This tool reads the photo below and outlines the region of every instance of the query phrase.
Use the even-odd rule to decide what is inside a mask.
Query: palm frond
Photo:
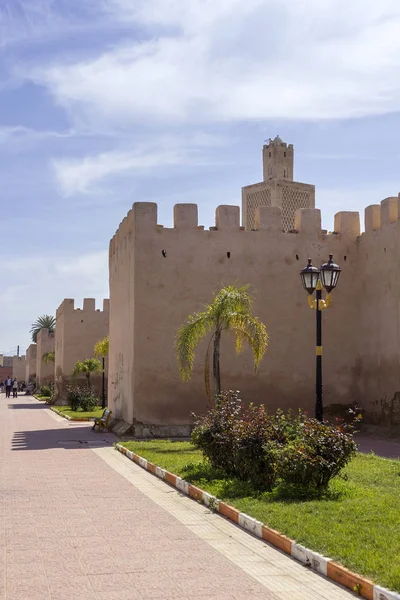
[[[81,374],[85,374],[86,376],[91,373],[101,371],[103,366],[99,360],[94,358],[90,358],[83,361],[78,361],[74,366],[72,372],[72,376],[75,377]]]
[[[32,325],[30,331],[32,335],[32,341],[36,344],[38,332],[42,329],[47,328],[50,333],[54,333],[56,324],[56,318],[51,315],[41,315]]]
[[[223,287],[215,296],[213,302],[210,306],[210,309],[216,320],[220,324],[224,323],[229,330],[230,327],[231,314],[239,313],[250,313],[252,309],[252,298],[248,291],[248,285],[237,287],[234,285]]]
[[[213,320],[209,311],[203,311],[205,312],[195,313],[189,316],[188,320],[178,330],[175,342],[175,346],[180,373],[182,380],[186,381],[190,379],[193,367],[195,356],[195,349],[197,345],[206,335],[213,325]]]
[[[44,353],[42,356],[42,361],[46,364],[48,364],[52,362],[54,363],[55,361],[55,351],[49,351],[51,352]]]
[[[100,340],[95,344],[94,348],[94,352],[95,356],[101,357],[104,358],[108,355],[109,351],[109,336],[106,336],[106,337]]]
[[[237,352],[241,351],[246,340],[253,352],[255,369],[256,371],[268,347],[268,334],[265,326],[258,318],[248,314],[237,313],[231,316],[231,329],[234,331],[236,339],[236,348]]]

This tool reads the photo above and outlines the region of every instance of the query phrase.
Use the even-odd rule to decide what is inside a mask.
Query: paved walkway
[[[356,434],[355,439],[359,447],[359,451],[365,453],[373,452],[379,456],[389,458],[400,459],[400,442],[396,440],[385,439],[384,437],[377,438],[379,437],[363,434]]]
[[[350,600],[354,595],[319,576],[195,502],[185,497],[126,459],[112,448],[113,435],[92,433],[87,425],[69,423],[26,395],[6,400],[3,393],[0,398],[0,598],[6,600],[148,600],[152,599],[261,600]]]

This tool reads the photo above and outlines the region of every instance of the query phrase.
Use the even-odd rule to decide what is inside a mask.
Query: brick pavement
[[[294,561],[173,490],[115,452],[111,445],[114,440],[112,434],[93,434],[87,425],[73,424],[56,415],[35,400],[25,396],[6,400],[3,393],[0,398],[0,598],[6,600],[126,600],[175,599],[240,600],[245,599],[285,600],[304,599],[349,600],[353,595],[303,567]]]

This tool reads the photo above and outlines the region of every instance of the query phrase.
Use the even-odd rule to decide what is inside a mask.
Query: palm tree
[[[46,364],[48,364],[52,362],[54,363],[55,361],[55,351],[49,351],[51,352],[44,353],[42,356],[42,361]]]
[[[32,324],[30,332],[32,335],[32,341],[36,344],[38,332],[42,329],[47,328],[49,331],[49,333],[54,333],[56,324],[56,317],[49,315],[42,315]]]
[[[255,371],[267,350],[268,336],[265,325],[256,317],[252,313],[252,298],[248,292],[248,286],[238,287],[231,285],[223,288],[215,294],[213,302],[205,307],[204,311],[195,313],[189,316],[187,320],[178,330],[175,345],[181,378],[185,381],[190,379],[194,363],[196,346],[208,333],[212,332],[208,345],[205,357],[205,383],[208,399],[211,400],[209,368],[211,343],[213,341],[213,375],[215,396],[221,394],[220,356],[220,346],[222,331],[231,331],[235,334],[237,354],[242,351],[246,341],[253,352]]]
[[[80,374],[84,374],[87,380],[88,388],[91,391],[91,375],[92,373],[101,371],[102,365],[99,360],[94,358],[90,358],[83,361],[78,361],[75,365],[72,372],[72,376],[75,378]]]
[[[95,356],[101,357],[102,361],[102,408],[106,408],[105,387],[105,359],[109,352],[109,336],[107,336],[100,340],[95,344],[94,349]]]

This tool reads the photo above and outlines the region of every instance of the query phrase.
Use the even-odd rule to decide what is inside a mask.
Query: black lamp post
[[[316,397],[315,416],[321,423],[323,419],[322,384],[322,326],[321,311],[331,305],[331,292],[337,285],[341,270],[339,266],[333,262],[333,255],[331,254],[327,263],[325,263],[319,268],[313,267],[310,259],[308,259],[308,264],[300,273],[303,286],[309,295],[308,300],[310,308],[315,309],[316,313]],[[322,288],[324,287],[327,293],[325,301],[322,298]],[[315,290],[316,292],[316,300],[311,299]]]
[[[103,355],[102,360],[102,409],[105,409],[106,405],[105,392],[105,358]]]

